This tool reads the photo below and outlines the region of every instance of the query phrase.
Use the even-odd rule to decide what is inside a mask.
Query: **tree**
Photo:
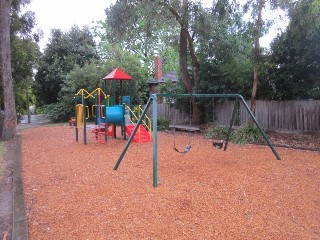
[[[34,97],[29,90],[30,94],[26,94],[26,89],[30,89],[32,84],[32,80],[34,75],[33,70],[36,66],[39,53],[39,48],[37,43],[39,39],[38,33],[31,33],[35,23],[34,13],[29,11],[25,12],[21,14],[21,7],[28,2],[17,0],[13,5],[11,13],[11,56],[12,74],[14,85],[16,108],[16,113],[21,115],[26,113],[26,102],[28,101],[27,96]]]
[[[102,61],[93,61],[82,66],[76,65],[73,70],[70,71],[63,82],[61,88],[57,103],[52,104],[48,106],[48,114],[50,118],[55,121],[64,121],[75,115],[74,114],[75,109],[74,102],[74,95],[81,89],[85,89],[90,92],[99,87],[103,89],[104,85],[103,77],[108,74],[117,67],[119,67],[133,78],[133,104],[138,104],[145,101],[147,98],[148,91],[147,84],[147,72],[142,68],[139,60],[136,55],[132,55],[127,52],[121,50],[120,46],[113,45],[114,47],[108,51],[109,58]],[[124,88],[125,94],[130,94],[128,84],[124,83]],[[111,88],[110,84],[107,84],[106,94],[111,95]]]
[[[253,39],[251,29],[251,24],[246,23],[242,19],[244,12],[238,5],[228,1],[220,0],[213,5],[210,12],[205,12],[205,16],[199,19],[202,23],[201,29],[199,29],[199,41],[197,53],[199,57],[199,61],[201,65],[200,78],[201,80],[199,88],[199,93],[239,93],[248,99],[251,94],[253,62],[251,56]]]
[[[15,100],[14,96],[12,76],[11,72],[10,33],[10,16],[11,0],[1,0],[0,3],[0,61],[1,65],[0,70],[4,101],[4,115],[2,135],[2,139],[7,140],[14,138],[16,134],[17,121],[16,120]]]
[[[291,6],[289,13],[290,23],[285,32],[277,37],[271,46],[272,54],[271,62],[273,66],[269,71],[269,78],[274,84],[277,99],[299,99],[309,98],[320,99],[320,82],[319,78],[320,72],[320,58],[319,54],[320,50],[320,6],[319,1],[313,0],[303,0]]]
[[[106,14],[106,19],[104,22],[100,22],[100,26],[95,29],[96,34],[100,37],[100,55],[108,58],[107,48],[115,44],[119,46],[124,51],[126,51],[139,57],[143,68],[152,72],[154,68],[154,55],[167,56],[174,48],[178,53],[179,27],[168,11],[164,12],[160,12],[158,1],[142,1],[138,0],[134,1],[123,1],[118,1],[105,10]],[[172,69],[175,69],[175,63]]]
[[[160,1],[160,5],[162,5],[170,11],[173,15],[179,24],[180,26],[180,39],[179,43],[180,45],[179,54],[180,72],[182,80],[183,81],[187,91],[190,94],[195,93],[198,89],[200,80],[199,77],[199,71],[200,65],[197,58],[194,45],[194,41],[195,31],[192,35],[189,23],[191,9],[191,5],[188,0],[183,0],[182,4],[180,7],[180,14],[178,11],[179,4],[176,9],[169,1],[165,0],[164,1]],[[191,99],[192,113],[192,120],[193,124],[199,124],[200,118],[199,111],[194,99]],[[192,78],[190,75],[188,69],[189,66],[188,61],[188,56],[189,54],[191,59],[192,73]]]
[[[262,19],[262,12],[264,8],[265,2],[265,0],[258,0],[257,18],[256,21],[254,35],[254,45],[253,56],[254,60],[253,79],[252,91],[251,104],[251,111],[255,116],[256,106],[257,92],[259,79],[261,64],[261,60],[262,58],[261,53],[260,42],[260,38],[262,35],[263,20]],[[250,123],[253,124],[253,119],[250,119]]]
[[[51,30],[51,39],[39,61],[39,67],[35,77],[34,91],[37,97],[37,100],[40,105],[44,105],[58,102],[59,93],[61,89],[61,85],[65,79],[67,74],[73,69],[75,65],[83,66],[87,63],[89,63],[98,57],[95,47],[95,44],[92,35],[87,27],[80,29],[75,25],[71,30],[65,33],[58,29]]]

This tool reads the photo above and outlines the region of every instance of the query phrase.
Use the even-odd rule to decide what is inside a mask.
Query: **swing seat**
[[[200,128],[199,127],[184,125],[169,125],[169,128],[177,129],[187,131],[193,132],[200,131]]]
[[[191,148],[191,145],[187,145],[185,149],[183,150],[185,151],[180,151],[175,147],[172,148],[179,153],[183,153],[184,154],[189,152]]]
[[[220,149],[223,147],[224,141],[225,140],[221,140],[218,142],[214,142],[212,143],[215,148]]]

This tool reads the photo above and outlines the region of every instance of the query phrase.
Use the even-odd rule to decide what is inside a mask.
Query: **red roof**
[[[113,71],[103,78],[103,80],[132,80],[132,77],[128,75],[119,68],[114,69]]]

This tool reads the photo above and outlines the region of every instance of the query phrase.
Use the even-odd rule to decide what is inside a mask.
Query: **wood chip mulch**
[[[320,152],[282,148],[276,148],[281,156],[282,161],[276,159],[269,147],[256,145],[241,145],[229,144],[226,152],[212,147],[212,141],[198,135],[182,133],[176,135],[176,145],[180,150],[190,143],[192,147],[189,153],[181,154],[173,151],[173,136],[169,133],[158,133],[159,188],[152,187],[152,143],[131,144],[118,170],[112,170],[126,143],[125,139],[109,139],[105,145],[94,142],[88,132],[88,144],[84,146],[81,134],[78,144],[75,140],[75,129],[67,126],[27,129],[22,132],[22,152],[24,191],[29,228],[29,239],[191,239],[320,239]]]

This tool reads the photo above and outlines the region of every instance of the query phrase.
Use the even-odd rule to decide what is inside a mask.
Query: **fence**
[[[290,132],[320,133],[320,100],[290,101],[266,101],[258,100],[256,107],[256,117],[260,125],[266,130]],[[206,108],[206,115],[211,116],[211,120],[209,121],[215,124],[228,126],[230,123],[235,101],[226,100],[225,101],[217,102]],[[178,110],[166,103],[158,103],[158,118],[164,118],[170,120],[171,123],[180,124],[184,124],[189,123],[190,119],[189,114]],[[249,115],[244,106],[241,103],[240,105],[236,119],[236,125],[242,125],[247,124],[249,119]],[[148,115],[152,116],[151,108],[148,113]],[[247,101],[247,102],[250,107],[250,101]]]

